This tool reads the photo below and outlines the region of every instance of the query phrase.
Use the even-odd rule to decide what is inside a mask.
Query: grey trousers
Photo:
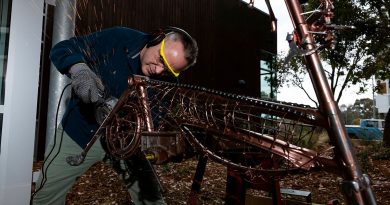
[[[49,144],[45,153],[45,161],[43,169],[45,175],[40,175],[35,187],[39,188],[43,180],[45,179],[43,186],[34,196],[32,204],[37,205],[64,205],[66,200],[66,195],[75,182],[77,178],[85,172],[94,164],[99,161],[103,160],[106,154],[100,142],[96,142],[89,151],[83,163],[78,166],[70,166],[65,159],[69,156],[81,153],[82,148],[67,135],[60,126],[57,130],[56,139]],[[147,161],[140,159],[134,158],[134,160],[118,161],[107,160],[114,168],[118,173],[120,177],[124,182],[133,201],[137,205],[161,205],[166,204],[163,199],[159,185],[157,180],[154,176],[153,171],[146,166]]]

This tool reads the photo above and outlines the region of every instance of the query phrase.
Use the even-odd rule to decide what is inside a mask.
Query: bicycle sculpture
[[[68,162],[73,165],[80,164],[93,143],[102,135],[112,156],[124,159],[142,150],[153,163],[159,164],[167,162],[181,155],[193,147],[202,155],[221,163],[254,179],[258,176],[277,177],[303,170],[307,171],[318,168],[338,173],[343,176],[342,188],[346,201],[350,204],[376,204],[370,185],[369,178],[361,172],[343,123],[339,116],[339,110],[328,85],[317,51],[322,48],[331,46],[333,41],[332,30],[338,27],[330,24],[333,9],[332,0],[321,0],[321,6],[305,20],[299,0],[285,0],[295,29],[292,41],[302,52],[319,101],[319,108],[277,101],[270,101],[244,96],[220,92],[196,86],[168,83],[137,76],[129,77],[129,89],[124,93],[110,114],[104,121],[94,137],[81,155],[68,157]],[[318,129],[325,129],[329,135],[331,148],[319,151],[313,151],[303,146]],[[324,34],[324,42],[321,46],[315,45],[312,32]],[[204,157],[199,162],[196,177],[201,181],[205,164]],[[197,190],[193,188],[189,203],[197,196]],[[280,199],[273,202],[280,205]]]

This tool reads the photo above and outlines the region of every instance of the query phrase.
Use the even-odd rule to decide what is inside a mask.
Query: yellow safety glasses
[[[164,38],[161,44],[160,51],[160,55],[163,60],[163,62],[170,72],[176,77],[178,77],[180,73],[180,72],[173,71],[175,70],[171,67],[166,58],[164,52],[165,39]]]

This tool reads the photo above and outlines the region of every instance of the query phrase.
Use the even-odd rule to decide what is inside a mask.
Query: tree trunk
[[[383,140],[384,144],[386,147],[390,147],[390,107],[387,114],[386,113],[385,124],[383,136]]]

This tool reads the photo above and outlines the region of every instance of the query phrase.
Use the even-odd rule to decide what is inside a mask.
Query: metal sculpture
[[[91,141],[80,155],[68,157],[68,162],[73,165],[80,164],[93,143],[101,136],[106,143],[109,153],[118,158],[127,158],[136,152],[143,151],[148,159],[157,164],[164,163],[184,154],[191,146],[201,154],[254,178],[259,175],[280,176],[298,171],[319,168],[341,174],[343,178],[342,189],[347,202],[351,204],[376,204],[368,177],[361,172],[343,123],[339,116],[339,110],[328,84],[317,51],[333,45],[334,41],[332,29],[346,28],[330,24],[333,13],[333,5],[331,0],[321,0],[321,6],[305,20],[299,0],[285,0],[295,29],[291,40],[304,58],[319,101],[319,108],[285,102],[264,100],[251,97],[225,93],[191,85],[176,84],[152,80],[142,76],[133,76],[129,78],[129,87],[100,127]],[[330,147],[315,151],[304,147],[306,143],[318,129],[326,129],[330,139]],[[312,34],[323,35],[323,44],[316,45]],[[201,158],[197,168],[205,168],[205,159]],[[272,166],[264,166],[264,162],[272,162]],[[197,197],[194,191],[191,197]],[[241,160],[236,160],[238,154]]]

